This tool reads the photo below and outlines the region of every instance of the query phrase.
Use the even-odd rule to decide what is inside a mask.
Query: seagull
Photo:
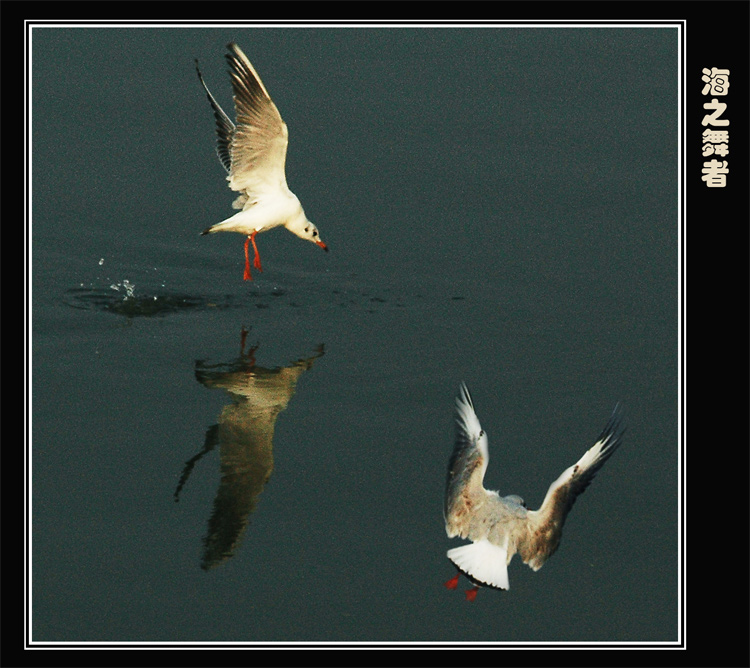
[[[536,572],[558,548],[566,518],[576,499],[588,486],[598,471],[621,444],[624,432],[622,412],[618,403],[596,443],[572,466],[566,469],[549,488],[539,510],[528,510],[525,501],[518,495],[501,496],[495,491],[485,490],[483,482],[489,459],[488,439],[479,422],[467,386],[462,382],[456,401],[456,438],[448,469],[444,508],[445,527],[448,537],[467,538],[473,542],[447,551],[447,557],[459,568],[459,573],[444,585],[450,589],[457,588],[460,573],[466,574],[475,586],[466,592],[467,599],[473,601],[480,585],[509,590],[508,565],[516,553]]]
[[[218,138],[217,154],[228,174],[229,188],[240,193],[231,206],[241,212],[204,230],[202,235],[224,232],[236,232],[246,235],[244,280],[252,280],[248,250],[248,246],[251,242],[254,250],[254,267],[261,272],[262,268],[255,235],[281,225],[298,237],[311,241],[328,252],[328,246],[321,240],[317,227],[308,220],[298,199],[288,188],[285,173],[285,163],[288,141],[288,129],[255,69],[237,44],[231,43],[226,46],[229,52],[225,57],[229,63],[236,114],[236,126],[227,116],[208,89],[196,60],[196,70],[214,113]]]

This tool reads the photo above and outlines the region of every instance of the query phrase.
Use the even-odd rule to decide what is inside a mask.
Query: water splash
[[[125,278],[122,283],[118,284],[114,283],[109,286],[110,288],[119,292],[122,287],[125,291],[125,295],[124,299],[130,299],[135,297],[135,285],[131,283]]]
[[[246,302],[233,296],[197,296],[163,291],[155,292],[149,291],[136,293],[135,285],[126,280],[105,287],[83,286],[66,291],[64,301],[70,306],[77,309],[106,311],[130,318],[162,316],[192,310],[238,308],[246,306]]]

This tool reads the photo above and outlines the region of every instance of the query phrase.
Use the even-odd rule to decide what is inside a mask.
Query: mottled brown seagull
[[[456,401],[456,439],[449,465],[445,495],[444,516],[447,536],[470,539],[471,543],[449,550],[446,555],[476,586],[465,594],[473,601],[480,585],[509,590],[507,566],[516,553],[536,572],[558,548],[566,518],[576,499],[588,486],[598,471],[621,443],[624,431],[621,407],[618,403],[596,443],[572,466],[566,469],[549,488],[539,510],[529,510],[519,495],[500,496],[496,491],[485,490],[483,482],[489,459],[488,439],[479,422],[467,387],[462,383]],[[451,589],[457,588],[459,574],[444,584]]]

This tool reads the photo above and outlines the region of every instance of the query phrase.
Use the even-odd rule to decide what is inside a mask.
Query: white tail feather
[[[447,553],[448,558],[461,570],[481,583],[507,590],[509,589],[509,581],[507,569],[507,548],[495,545],[484,539],[479,541],[451,549]]]

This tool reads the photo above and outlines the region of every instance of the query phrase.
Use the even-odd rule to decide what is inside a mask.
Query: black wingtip
[[[238,54],[239,49],[238,44],[232,41],[227,44],[226,47],[231,53],[233,56],[237,56]]]
[[[617,432],[624,432],[627,413],[625,406],[619,400],[614,406],[610,420],[613,430]]]
[[[606,441],[606,449],[610,455],[617,449],[622,442],[626,427],[625,421],[626,413],[624,406],[621,402],[617,402],[610,417],[601,434],[599,440]]]

